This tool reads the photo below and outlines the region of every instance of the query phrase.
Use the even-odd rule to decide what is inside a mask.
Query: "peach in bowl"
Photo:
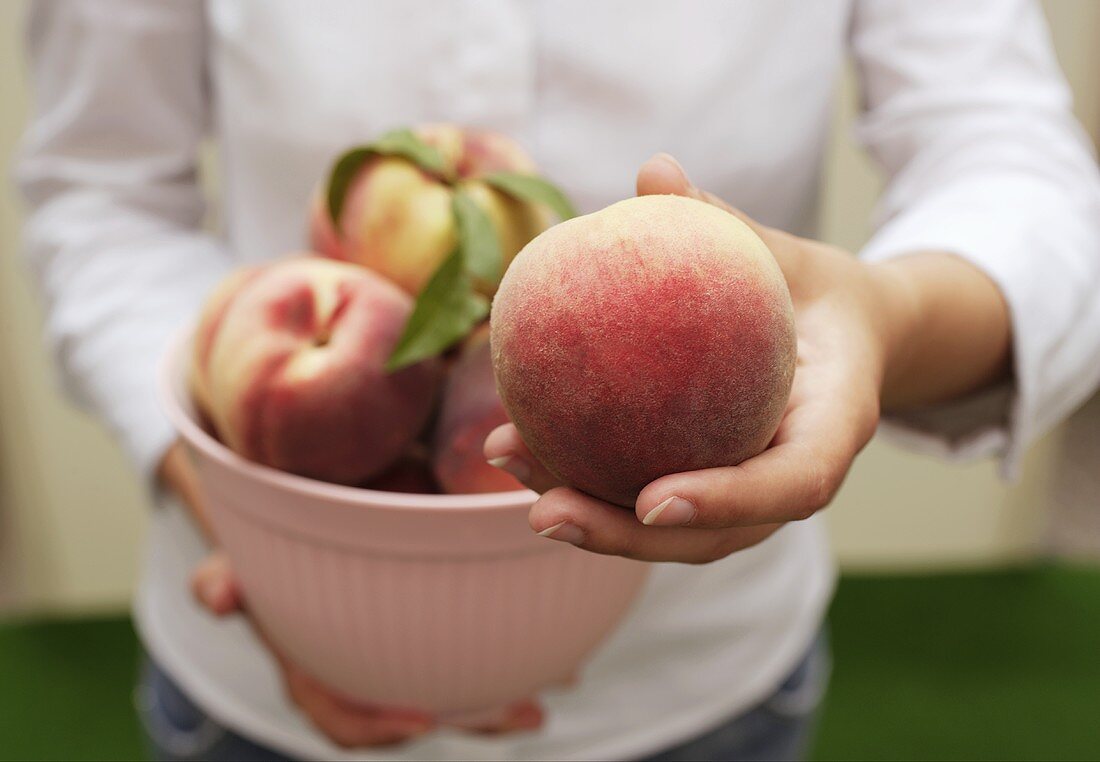
[[[477,717],[576,676],[587,658],[622,620],[647,578],[647,564],[595,554],[535,536],[526,517],[535,494],[526,490],[470,495],[409,494],[344,486],[295,475],[248,460],[219,442],[203,427],[190,392],[188,376],[193,342],[187,337],[171,347],[162,366],[160,384],[163,403],[196,468],[216,535],[232,560],[247,599],[250,613],[278,648],[324,683],[360,701],[423,708],[449,718]]]

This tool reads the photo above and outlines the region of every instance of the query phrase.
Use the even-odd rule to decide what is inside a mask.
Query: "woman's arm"
[[[878,281],[883,300],[894,302],[886,313],[890,316],[891,334],[886,341],[887,350],[881,399],[882,409],[889,413],[959,398],[1011,379],[1011,324],[1007,302],[998,287],[985,273],[961,257],[941,252],[920,252],[869,266],[872,279]]]
[[[1072,115],[1069,92],[1055,61],[1039,7],[1028,0],[977,0],[963,4],[932,4],[898,0],[870,0],[854,4],[851,41],[866,108],[856,134],[888,176],[875,234],[863,253],[868,265],[830,247],[756,226],[783,266],[795,302],[799,357],[790,404],[770,449],[738,466],[664,476],[644,488],[633,515],[569,489],[557,488],[532,459],[512,426],[496,430],[486,443],[486,456],[546,492],[530,512],[532,528],[594,551],[654,560],[709,561],[759,541],[785,522],[808,517],[831,501],[855,457],[874,432],[880,411],[963,452],[970,439],[987,454],[996,447],[1010,469],[1029,442],[1085,400],[1100,378],[1100,185],[1090,146]],[[675,164],[659,158],[643,168],[638,191],[697,194]],[[959,406],[975,401],[994,385],[1008,387],[1010,403],[977,420]]]
[[[512,425],[494,431],[486,443],[486,455],[544,494],[530,511],[533,529],[591,550],[649,560],[712,561],[762,540],[787,521],[805,518],[828,504],[840,486],[851,463],[875,431],[881,404],[902,408],[966,394],[1008,378],[1010,325],[1006,306],[997,286],[979,270],[959,257],[938,253],[915,254],[883,264],[868,264],[837,248],[765,227],[692,185],[673,158],[661,155],[645,163],[638,176],[638,194],[670,193],[697,198],[736,214],[759,234],[780,263],[794,302],[799,357],[790,401],[772,445],[762,454],[736,466],[669,475],[650,483],[639,496],[634,515],[573,490],[560,488],[530,454]]]
[[[217,546],[214,532],[202,497],[197,475],[181,443],[177,441],[171,445],[159,464],[156,475],[159,483],[177,495],[186,507],[209,545]]]
[[[1000,408],[990,405],[983,421],[963,404],[941,404],[936,411],[903,410],[889,417],[914,432],[933,435],[952,452],[969,455],[1002,454],[1010,473],[1028,444],[1072,411],[1100,381],[1100,197],[1100,187],[1092,145],[1072,114],[1072,95],[1059,68],[1039,4],[1033,0],[977,0],[961,4],[922,3],[905,0],[874,0],[853,5],[850,43],[864,106],[854,134],[887,178],[874,219],[876,231],[860,255],[868,261],[883,262],[919,252],[944,252],[956,255],[984,274],[1003,294],[1012,328],[1011,384]],[[930,307],[920,328],[932,337],[941,332],[940,315],[953,315],[963,293],[948,272],[940,290],[918,294]],[[910,343],[921,368],[931,361],[949,373],[972,365],[985,356],[938,354],[935,343]],[[902,384],[896,401],[904,406],[913,392]],[[902,381],[918,367],[899,363]],[[912,262],[916,277],[935,274]],[[958,329],[980,328],[962,321]]]

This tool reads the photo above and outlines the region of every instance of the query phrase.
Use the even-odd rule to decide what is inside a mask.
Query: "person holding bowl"
[[[792,759],[802,755],[828,675],[828,652],[820,634],[835,575],[820,516],[881,417],[954,455],[1000,455],[1009,474],[1028,444],[1089,396],[1100,368],[1100,182],[1036,3],[1021,0],[934,4],[887,0],[726,3],[332,2],[309,10],[292,2],[39,0],[31,7],[28,35],[35,106],[16,173],[29,207],[25,248],[45,295],[48,332],[73,395],[110,425],[157,495],[135,619],[152,662],[144,677],[144,720],[157,755],[166,759],[364,758],[369,759]],[[774,252],[793,298],[799,359],[790,402],[772,447],[739,466],[665,476],[643,491],[632,513],[557,486],[508,426],[490,436],[485,455],[545,495],[532,507],[531,527],[552,541],[661,563],[627,626],[572,689],[523,705],[478,735],[439,727],[433,716],[349,703],[264,646],[240,621],[217,627],[203,609],[224,614],[244,605],[225,558],[208,554],[194,523],[202,520],[202,497],[154,397],[155,365],[170,336],[196,313],[209,288],[233,266],[273,256],[298,244],[313,183],[339,148],[396,125],[440,121],[483,125],[516,137],[587,212],[636,192],[692,196],[744,217]],[[854,59],[863,95],[858,138],[888,175],[874,234],[858,258],[811,239],[833,84],[847,55]],[[206,231],[197,162],[205,140],[215,141],[222,184],[217,235]]]

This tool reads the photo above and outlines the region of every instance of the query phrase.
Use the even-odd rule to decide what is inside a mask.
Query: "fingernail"
[[[569,543],[574,545],[578,545],[582,544],[585,538],[584,531],[580,528],[566,521],[563,521],[537,533],[540,536]]]
[[[492,466],[508,472],[521,482],[525,482],[531,476],[531,469],[529,465],[520,458],[513,456],[503,456],[489,459],[486,461]]]
[[[663,152],[658,153],[655,157],[668,164],[678,172],[682,176],[685,181],[689,182],[685,171],[680,163],[670,154]]]
[[[642,520],[643,525],[672,526],[684,525],[691,521],[696,512],[695,506],[689,501],[673,495],[661,502],[647,513]]]

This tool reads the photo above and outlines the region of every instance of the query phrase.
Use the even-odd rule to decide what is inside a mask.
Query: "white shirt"
[[[954,252],[986,271],[1003,289],[1012,310],[1016,377],[1013,386],[903,421],[909,432],[957,451],[999,452],[1010,465],[1028,442],[1082,401],[1100,372],[1100,183],[1036,5],[1022,0],[863,0],[727,2],[510,0],[377,2],[37,0],[28,33],[36,106],[17,171],[28,203],[27,254],[48,303],[48,332],[72,394],[105,419],[147,476],[173,436],[153,397],[153,369],[170,335],[191,319],[207,290],[230,267],[273,257],[304,245],[307,199],[337,151],[396,126],[439,121],[477,124],[514,135],[586,212],[630,195],[637,166],[658,149],[679,157],[697,182],[772,226],[811,235],[833,86],[845,55],[854,55],[866,107],[857,134],[890,178],[866,255],[875,260],[927,248]],[[239,623],[215,623],[189,603],[184,580],[202,549],[177,506],[157,511],[136,617],[148,650],[211,714],[237,731],[285,752],[311,758],[635,758],[685,740],[754,705],[774,689],[815,637],[832,588],[833,571],[818,518],[790,525],[759,546],[705,567],[660,566],[631,617],[595,657],[578,688],[548,695],[549,723],[541,733],[485,739],[444,731],[402,748],[348,755],[313,733],[285,702],[269,660]],[[206,135],[218,142],[222,193],[219,232],[202,232],[204,204],[196,176],[198,147]]]

